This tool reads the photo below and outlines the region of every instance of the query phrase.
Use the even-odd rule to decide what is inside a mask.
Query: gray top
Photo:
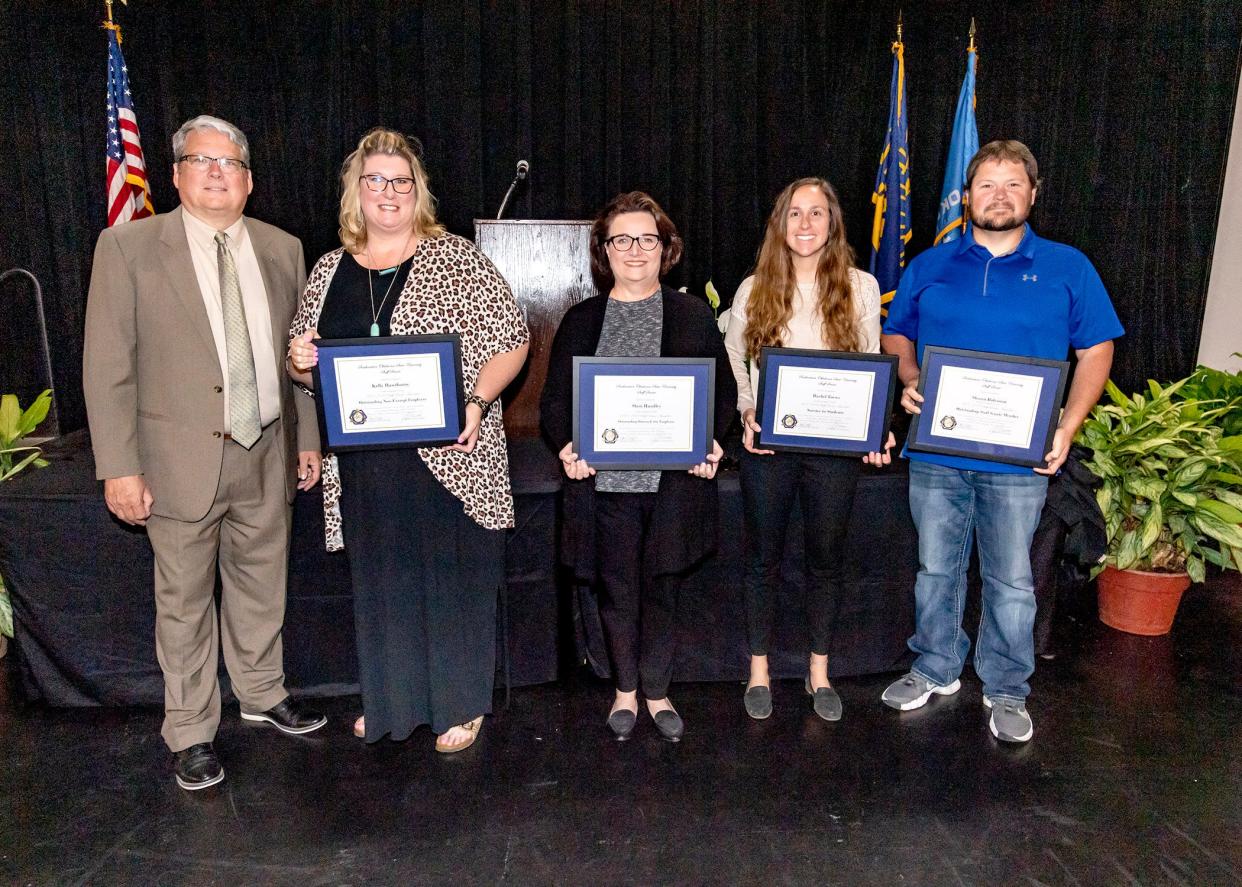
[[[609,297],[596,354],[602,357],[660,357],[663,314],[662,293],[657,289],[652,296],[635,302],[625,302]],[[658,491],[661,472],[657,470],[616,470],[597,472],[595,485],[598,492],[619,493],[653,493]]]

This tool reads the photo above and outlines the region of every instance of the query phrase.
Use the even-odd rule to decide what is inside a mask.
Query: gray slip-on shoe
[[[746,712],[751,719],[760,720],[766,719],[772,714],[772,699],[770,687],[762,685],[755,685],[746,690],[744,696],[744,704]]]

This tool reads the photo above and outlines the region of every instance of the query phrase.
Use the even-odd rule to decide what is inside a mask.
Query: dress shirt
[[[227,243],[236,264],[254,360],[259,399],[260,418],[264,428],[279,417],[281,411],[280,384],[272,334],[272,321],[265,287],[257,256],[242,217],[223,231],[228,237]],[[223,419],[226,433],[230,432],[230,414],[228,365],[215,238],[218,229],[199,219],[183,208],[182,214],[195,272],[203,299],[222,370],[224,393]]]

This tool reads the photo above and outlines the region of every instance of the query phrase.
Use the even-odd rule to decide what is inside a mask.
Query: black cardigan
[[[717,492],[715,482],[696,477],[683,470],[662,471],[651,529],[656,541],[656,573],[677,573],[689,568],[715,550],[717,530]],[[721,442],[736,416],[736,385],[721,335],[711,311],[703,301],[663,286],[663,313],[660,357],[710,357],[715,359],[714,438]],[[598,295],[571,307],[562,320],[551,346],[546,382],[541,399],[541,428],[546,442],[558,453],[572,438],[572,369],[574,356],[595,356],[607,306],[607,296]],[[580,580],[595,581],[595,531],[594,508],[595,483],[593,477],[583,481],[564,480],[561,561],[572,569]]]

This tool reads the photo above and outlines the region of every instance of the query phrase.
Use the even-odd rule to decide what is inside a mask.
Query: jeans
[[[763,656],[769,653],[775,596],[781,582],[781,566],[792,505],[796,498],[802,511],[805,573],[805,609],[810,630],[812,653],[829,654],[839,605],[840,577],[846,533],[862,462],[858,458],[785,452],[759,456],[744,451],[741,458],[741,477],[746,529],[744,589],[748,644],[752,656]]]
[[[1030,549],[1047,491],[1048,478],[1034,474],[1004,474],[955,469],[924,462],[910,463],[909,500],[919,539],[919,570],[915,584],[916,629],[908,644],[917,655],[912,671],[936,685],[951,684],[960,674],[971,643],[962,626],[972,536],[977,537],[982,581],[982,607],[974,660],[975,671],[983,683],[984,696],[1024,700],[1029,693],[1028,679],[1034,670],[1033,624],[1036,610]]]

